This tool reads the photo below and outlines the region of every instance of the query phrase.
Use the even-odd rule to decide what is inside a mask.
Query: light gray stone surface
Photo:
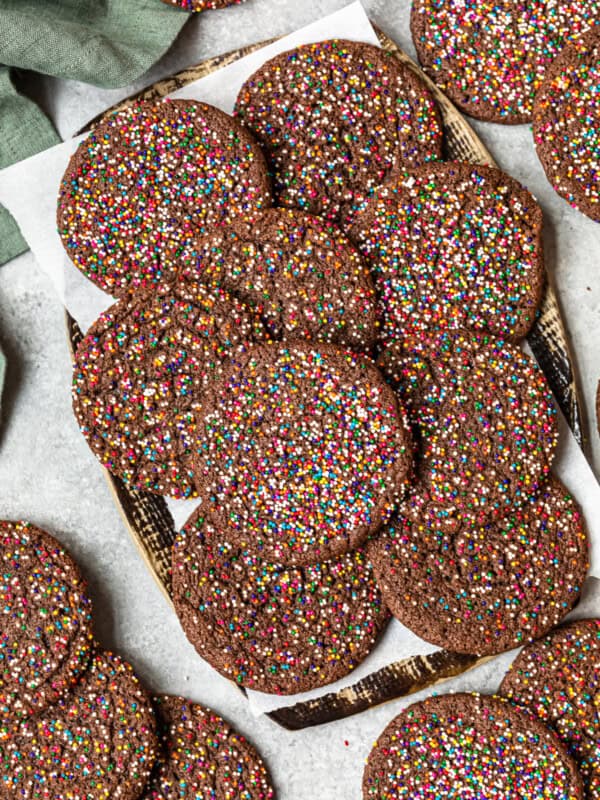
[[[204,664],[186,641],[176,619],[135,550],[114,507],[97,463],[80,435],[71,414],[69,391],[70,367],[62,311],[51,287],[29,253],[0,268],[0,341],[8,359],[8,383],[3,400],[5,423],[0,432],[0,518],[26,518],[54,532],[76,556],[89,580],[95,604],[96,633],[103,646],[114,648],[131,660],[152,691],[180,693],[208,704],[229,718],[257,743],[271,767],[281,800],[298,800],[318,794],[325,800],[359,797],[363,762],[378,733],[398,710],[397,702],[326,727],[293,734],[284,732],[266,719],[253,720],[239,691]],[[502,167],[524,183],[538,196],[546,213],[548,268],[557,286],[578,365],[588,414],[592,419],[594,392],[600,373],[600,227],[569,208],[551,190],[535,157],[529,128],[476,124],[476,129]],[[139,86],[218,53],[290,31],[346,4],[344,0],[250,0],[243,6],[200,15],[187,27],[173,49]],[[80,84],[46,79],[37,93],[63,136],[71,135],[90,118],[137,87],[115,92],[101,91]],[[412,54],[408,23],[409,0],[364,0],[373,19]],[[461,679],[447,684],[447,688],[494,689],[501,676],[491,663]],[[589,424],[596,474],[600,474],[600,443],[594,425]]]

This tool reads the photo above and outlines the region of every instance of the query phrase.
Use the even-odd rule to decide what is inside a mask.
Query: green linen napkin
[[[167,51],[189,16],[156,0],[0,0],[0,169],[61,141],[52,125],[36,104],[18,92],[19,69],[26,69],[61,78],[78,80],[106,88],[113,88],[128,85],[149,69]],[[6,210],[0,207],[0,265],[28,248],[17,226]]]

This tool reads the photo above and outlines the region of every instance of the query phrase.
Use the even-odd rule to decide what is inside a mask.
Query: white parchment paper
[[[56,230],[56,201],[60,182],[71,155],[84,137],[80,136],[0,171],[0,201],[15,218],[40,267],[51,279],[61,300],[84,331],[114,300],[85,278],[67,257]],[[241,84],[267,59],[299,45],[334,37],[379,44],[377,37],[360,2],[354,3],[228,66],[173,93],[172,97],[194,99],[213,104],[230,114]],[[350,685],[392,662],[414,655],[432,653],[436,648],[422,640],[394,619],[373,652],[350,676],[321,689],[284,698],[253,691],[248,692],[251,710],[259,714],[336,691]],[[560,449],[554,469],[582,507],[589,527],[591,543],[591,575],[600,577],[600,487],[566,423],[561,419]],[[168,499],[168,503],[177,528],[181,528],[197,505],[197,501],[176,501]],[[497,669],[502,671],[512,658],[512,654],[504,654],[497,659]]]

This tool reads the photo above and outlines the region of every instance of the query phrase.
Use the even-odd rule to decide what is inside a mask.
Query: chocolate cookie
[[[378,584],[388,607],[401,622],[427,641],[455,652],[483,655],[499,653],[540,637],[562,620],[578,601],[588,568],[588,543],[585,524],[577,505],[557,479],[552,478],[537,497],[524,507],[482,527],[463,525],[447,526],[429,521],[418,498],[412,498],[402,505],[397,516],[368,547]]]
[[[272,565],[229,541],[229,536],[203,517],[200,509],[193,514],[175,543],[172,563],[173,601],[184,631],[201,656],[222,674],[245,688],[278,694],[291,694],[307,691],[334,682],[354,669],[371,651],[389,618],[364,550],[360,549],[325,563],[295,567]]]
[[[177,6],[185,10],[193,12],[198,12],[206,10],[223,8],[227,6],[241,3],[244,0],[162,0],[165,4]]]
[[[259,147],[239,123],[214,107],[190,100],[162,100],[155,102],[139,102],[112,114],[98,125],[78,147],[64,175],[58,198],[57,224],[65,249],[77,267],[104,290],[117,296],[132,288],[152,286],[170,274],[162,256],[166,246],[186,239],[271,205],[270,184],[264,159]]]
[[[553,632],[546,638],[528,645],[515,660],[500,687],[499,692],[513,702],[529,708],[541,719],[555,730],[577,763],[584,780],[587,799],[596,800],[600,797],[600,719],[597,700],[600,687],[600,620],[589,619],[573,622]]]
[[[44,709],[59,699],[87,668],[91,649],[91,603],[85,593],[85,584],[76,564],[52,536],[26,522],[0,521],[0,606],[2,617],[0,632],[0,719],[20,719]]]
[[[385,728],[369,756],[363,778],[363,797],[367,800],[436,800],[440,798],[458,798],[466,800],[580,800],[583,796],[582,782],[576,767],[556,736],[541,723],[500,698],[458,693],[432,697],[408,707]]]
[[[478,119],[507,124],[530,122],[535,95],[546,73],[567,42],[592,27],[598,18],[600,7],[598,0],[530,0],[516,3],[512,0],[413,0],[411,16],[412,35],[419,59],[425,71],[460,109]]]
[[[316,215],[340,222],[343,228],[349,225],[356,210],[373,190],[407,168],[441,157],[442,131],[439,114],[429,90],[412,70],[381,49],[364,43],[339,40],[329,40],[299,47],[269,60],[246,81],[237,98],[235,114],[256,136],[265,148],[274,178],[274,187],[280,205],[300,208]]]
[[[142,796],[142,800],[199,800],[203,798],[222,798],[226,800],[272,800],[274,793],[268,772],[260,756],[249,742],[213,711],[183,698],[163,696],[155,699],[155,705],[163,747],[147,789]]]
[[[329,560],[354,549],[386,522],[403,490],[412,457],[409,435],[393,392],[369,359],[326,344],[293,343],[256,345],[229,363],[221,380],[207,387],[197,415],[197,451],[193,465],[197,489],[210,512],[212,522],[235,548],[248,549],[271,563],[310,564]]]
[[[250,222],[241,219],[226,227],[214,230],[204,238],[187,243],[174,257],[183,273],[197,276],[210,285],[218,286],[233,294],[258,312],[270,333],[276,339],[312,339],[344,345],[358,351],[370,350],[375,343],[376,333],[375,293],[370,274],[356,250],[341,232],[321,219],[288,209],[270,209],[258,215]]]
[[[439,333],[418,333],[394,344],[380,354],[379,365],[406,409],[417,445],[416,470],[419,483],[418,490],[428,514],[448,525],[451,519],[482,524],[506,513],[532,496],[546,479],[553,459],[558,437],[556,413],[551,393],[543,374],[535,362],[512,344],[471,331],[446,331]]]
[[[542,240],[542,211],[533,197],[522,185],[497,169],[456,162],[426,165],[381,188],[357,217],[350,234],[371,267],[379,296],[382,341],[393,341],[409,330],[440,328],[472,327],[514,340],[522,339],[534,323],[545,280]]]
[[[600,26],[566,48],[550,69],[535,99],[533,132],[536,149],[549,181],[557,192],[571,205],[595,221],[600,222],[600,97],[598,89],[600,85]],[[596,16],[600,19],[600,3],[594,2]]]
[[[90,668],[70,693],[38,715],[24,721],[16,729],[0,728],[0,797],[27,800],[46,798],[57,800],[132,800],[139,797],[149,777],[157,752],[154,715],[150,702],[129,665],[111,653],[100,651],[93,657]]]
[[[135,293],[129,301],[124,297],[104,312],[89,330],[76,351],[73,376],[73,408],[80,427],[92,450],[106,468],[136,488],[178,498],[195,496],[190,456],[195,439],[194,409],[209,381],[216,376],[227,358],[244,350],[247,341],[265,339],[266,335],[258,317],[220,289],[212,289],[196,281],[181,278],[170,289]]]

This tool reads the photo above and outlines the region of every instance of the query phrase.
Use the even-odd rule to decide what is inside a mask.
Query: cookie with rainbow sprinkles
[[[196,800],[214,798],[226,800],[272,800],[275,796],[268,771],[261,757],[253,746],[221,717],[209,708],[180,697],[162,695],[154,699],[159,735],[162,747],[148,785],[140,800]]]
[[[469,327],[517,341],[525,336],[535,321],[545,282],[542,236],[542,211],[532,195],[520,183],[495,168],[457,162],[424,165],[382,186],[356,218],[350,234],[372,270],[379,297],[380,326],[379,339],[385,343],[402,337],[406,331]]]
[[[173,600],[183,629],[202,657],[223,675],[248,689],[283,695],[307,691],[329,684],[347,675],[371,652],[390,617],[375,582],[373,571],[363,548],[325,562],[294,567],[272,564],[262,559],[251,550],[232,543],[226,531],[220,530],[200,509],[192,515],[174,545],[172,564]]]
[[[3,612],[0,633],[0,722],[25,718],[43,710],[56,701],[76,682],[87,668],[92,649],[91,616],[91,602],[87,596],[85,584],[78,567],[54,537],[26,522],[0,521],[0,608]]]
[[[67,253],[77,267],[102,289],[117,297],[128,290],[154,286],[170,274],[163,258],[166,246],[232,221],[242,214],[248,215],[271,205],[270,183],[264,158],[258,144],[235,120],[214,107],[191,100],[162,100],[155,102],[137,102],[109,115],[81,142],[69,163],[60,187],[57,212],[57,227]]]
[[[588,541],[585,523],[578,506],[558,480],[552,477],[536,498],[526,505],[484,526],[444,524],[444,520],[431,520],[421,497],[412,494],[401,506],[397,516],[367,547],[385,603],[399,620],[425,640],[452,651],[480,655],[496,654],[543,636],[566,616],[579,599],[588,568]]]
[[[600,27],[570,44],[552,66],[536,96],[534,108],[534,138],[536,149],[549,181],[557,192],[571,205],[595,221],[600,222]]]
[[[165,4],[176,6],[187,11],[198,12],[207,10],[223,8],[231,5],[240,4],[244,0],[162,0]]]
[[[528,708],[555,730],[577,763],[583,777],[587,797],[591,800],[600,799],[600,714],[597,701],[600,684],[600,619],[585,619],[569,623],[551,633],[545,638],[529,645],[518,655],[501,684],[499,693],[511,701]]]
[[[358,547],[387,521],[403,492],[412,462],[412,448],[408,429],[394,393],[369,358],[322,343],[292,342],[255,345],[230,361],[219,380],[208,386],[196,413],[197,439],[193,462],[196,487],[215,525],[232,545],[251,550],[272,563],[304,565],[330,560]]]
[[[412,705],[391,721],[378,738],[369,756],[363,777],[363,800],[440,800],[444,798],[469,800],[583,800],[583,786],[575,764],[557,737],[539,721],[515,708],[503,699],[484,695],[456,693],[432,697]]]
[[[373,190],[405,169],[441,157],[442,129],[439,114],[429,90],[414,71],[381,49],[365,43],[342,40],[325,40],[280,54],[263,64],[243,85],[236,100],[235,115],[256,137],[264,147],[274,180],[274,188],[279,204],[302,209],[315,215],[338,221],[343,229],[349,224],[356,210]]]
[[[531,122],[535,96],[551,66],[567,44],[593,27],[600,17],[600,3],[596,0],[413,0],[411,12],[411,30],[414,43],[422,68],[461,110],[477,119],[506,124]]]

